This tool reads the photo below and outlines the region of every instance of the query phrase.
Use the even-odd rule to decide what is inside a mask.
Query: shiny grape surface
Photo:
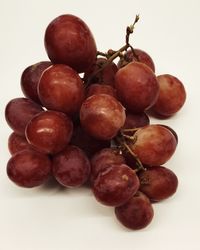
[[[143,112],[151,107],[156,101],[158,97],[159,91],[159,86],[155,75],[151,69],[143,63],[136,62],[132,62],[120,69],[119,69],[115,76],[115,85],[119,98],[124,106],[130,111],[134,113],[138,113]]]
[[[51,61],[55,64],[65,64],[71,67],[79,73],[87,71],[96,60],[96,52],[97,54],[96,44],[92,34],[85,22],[79,18],[73,15],[67,14],[66,15],[62,15],[58,17],[51,21],[46,30],[44,39],[46,51]]]
[[[44,183],[48,178],[51,172],[51,161],[50,161],[48,156],[44,154],[37,152],[33,150],[26,150],[28,149],[21,151],[13,155],[8,162],[7,167],[7,174],[10,179],[16,184],[22,187],[25,187],[29,188],[38,186]]]
[[[70,141],[73,131],[73,124],[71,120],[64,113],[53,111],[45,111],[34,117],[28,124],[26,128],[26,137],[27,141],[37,149],[45,153],[53,154],[57,153],[65,148]]]
[[[38,87],[38,91],[39,97],[42,103],[47,109],[52,110],[63,112],[69,115],[71,115],[79,111],[81,105],[84,98],[84,89],[82,81],[79,76],[77,72],[76,72],[71,68],[66,65],[61,64],[57,64],[48,68],[42,75],[40,79]]]
[[[125,119],[125,111],[123,106],[113,97],[109,95],[103,94],[93,95],[86,99],[83,103],[80,112],[80,118],[81,124],[88,134],[98,139],[107,140],[111,139],[116,136],[120,128],[124,125]]]
[[[126,165],[124,164],[120,164],[122,165],[113,165],[99,172],[99,173],[94,181],[93,186],[93,192],[95,196],[96,199],[101,203],[108,206],[119,206],[126,202],[129,199],[136,193],[139,187],[139,180],[134,170],[133,170]]]

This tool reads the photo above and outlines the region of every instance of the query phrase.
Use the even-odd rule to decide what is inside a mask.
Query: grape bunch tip
[[[5,108],[5,119],[13,132],[8,139],[8,148],[11,156],[7,164],[7,174],[10,180],[20,187],[31,188],[39,186],[48,181],[49,177],[53,177],[59,185],[70,188],[89,185],[97,201],[106,206],[114,206],[114,213],[119,222],[126,227],[133,230],[142,229],[149,225],[154,216],[153,203],[169,198],[176,192],[178,185],[178,179],[175,173],[163,165],[174,155],[178,142],[178,137],[175,131],[167,125],[159,124],[151,124],[151,116],[169,118],[177,113],[185,103],[186,93],[183,83],[175,76],[168,74],[157,75],[154,61],[148,53],[130,44],[130,35],[135,31],[135,26],[139,20],[139,15],[136,15],[134,22],[126,28],[125,43],[118,51],[110,49],[106,52],[99,52],[94,38],[87,24],[78,17],[70,14],[66,14],[57,17],[48,24],[44,36],[44,46],[50,61],[41,61],[29,66],[22,72],[20,85],[24,97],[18,97],[9,101]]]

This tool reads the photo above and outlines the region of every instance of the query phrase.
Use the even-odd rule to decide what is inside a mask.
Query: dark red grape
[[[112,96],[116,98],[116,96],[117,98],[116,91],[112,86],[104,84],[92,84],[88,87],[87,91],[87,95],[86,95],[87,97],[91,96],[95,94],[107,94]]]
[[[123,129],[127,129],[143,127],[144,126],[149,125],[150,122],[149,118],[146,113],[142,112],[144,113],[133,114],[129,112],[126,112],[126,118],[125,123],[123,127]]]
[[[88,179],[90,172],[90,163],[84,152],[82,150],[75,146],[68,145],[63,151],[57,154],[53,157],[53,172],[54,176],[58,182],[62,185],[66,187],[77,187],[83,185]]]
[[[153,104],[152,110],[159,115],[166,117],[172,116],[173,115],[180,110],[183,105],[184,105],[186,98],[186,92],[183,84],[180,80],[173,76],[168,74],[163,74],[165,75],[159,75],[157,78],[160,88],[158,98],[154,105]]]
[[[162,166],[153,166],[143,171],[139,171],[138,176],[140,180],[140,190],[147,195],[150,200],[153,201],[159,201],[167,198],[171,196],[176,192],[178,184],[178,180],[176,175],[170,170]]]
[[[96,55],[97,51],[95,41],[91,32],[86,24],[79,18],[73,15],[67,14],[66,15],[62,15],[54,19],[48,26],[45,33],[45,47],[48,55],[50,59],[53,63],[61,64],[65,64],[75,69],[78,73],[87,71],[96,60]]]
[[[144,228],[148,225],[149,225],[152,220],[154,213],[153,208],[148,198],[141,192],[138,192],[133,196],[124,204],[115,208],[115,213],[118,220],[126,227],[130,229],[136,230]]]
[[[15,98],[8,102],[8,103],[5,110],[5,117],[8,124],[17,134],[24,136],[26,126],[29,121],[37,114],[43,111],[42,107],[29,99],[25,98]]]
[[[95,179],[97,176],[99,172],[112,165],[116,165],[125,164],[125,160],[123,156],[118,152],[120,151],[114,148],[105,148],[95,154],[91,159],[91,175],[92,179]]]
[[[170,131],[174,136],[177,142],[178,145],[178,136],[174,129],[173,129],[169,126],[161,124],[157,124],[164,127],[168,129],[169,131],[170,129]]]
[[[81,124],[88,134],[98,139],[104,140],[108,140],[113,138],[118,132],[120,128],[124,125],[125,119],[125,111],[123,106],[113,97],[109,95],[104,94],[95,95],[91,96],[84,101],[81,108],[80,113],[80,118]]]
[[[153,61],[149,54],[148,54],[144,51],[140,49],[134,49],[135,55],[133,54],[131,50],[128,50],[128,51],[124,53],[124,58],[120,59],[120,61],[118,63],[118,67],[120,68],[124,66],[126,64],[134,61],[136,62],[138,61],[145,64],[146,65],[154,72],[155,72],[155,66]]]
[[[26,188],[34,187],[38,186],[44,183],[48,178],[50,174],[51,170],[51,162],[48,157],[47,155],[29,149],[28,151],[27,149],[14,154],[8,162],[7,167],[7,173],[9,178],[16,184],[22,187],[28,187]]]
[[[73,125],[71,121],[64,113],[53,111],[45,111],[34,117],[28,124],[26,128],[26,137],[29,143],[35,147],[37,149],[42,152],[47,153],[53,154],[58,152],[64,149],[70,141],[72,135],[73,129]]]
[[[72,144],[79,147],[80,148],[86,153],[88,157],[92,157],[95,153],[102,149],[110,146],[110,141],[101,140],[95,139],[96,138],[90,136],[86,131],[84,131],[80,125],[79,125],[74,128],[72,137],[71,141],[71,145]]]
[[[124,203],[134,195],[137,191],[139,187],[139,180],[134,170],[133,170],[126,165],[124,164],[120,164],[122,165],[113,165],[101,171],[100,171],[93,184],[93,191],[96,199],[101,203],[105,205],[112,206],[118,206],[123,204]]]
[[[175,136],[170,132],[170,130],[162,126],[158,125],[148,125],[146,126],[141,128],[136,131],[134,135],[136,138],[136,142],[132,143],[129,145],[133,153],[135,153],[139,158],[142,163],[151,166],[156,166],[161,165],[168,161],[171,157],[175,151],[177,143]]]
[[[12,155],[16,153],[25,149],[33,149],[31,145],[29,144],[24,136],[21,136],[17,134],[14,132],[9,136],[8,141],[8,145],[9,151]]]
[[[85,73],[84,78],[86,82],[93,83],[103,83],[109,85],[114,86],[115,76],[115,75],[118,70],[118,68],[114,62],[109,63],[108,65],[104,66],[108,61],[106,58],[97,58],[96,63],[91,67],[89,71]],[[101,69],[101,68],[103,69],[96,74],[95,72]]]
[[[124,106],[131,112],[135,113],[139,113],[143,112],[148,109],[156,102],[159,92],[159,86],[155,75],[151,69],[143,63],[133,62],[118,70],[115,76],[115,86],[117,90],[117,94],[121,101]]]
[[[83,84],[78,74],[71,68],[65,65],[61,64],[57,64],[50,67],[43,73],[40,79],[38,87],[38,91],[39,97],[42,103],[47,109],[54,110],[66,113],[70,115],[75,113],[79,111],[81,105],[84,98],[84,89]]]
[[[25,69],[22,74],[21,79],[21,88],[25,96],[30,99],[40,104],[40,102],[37,91],[39,80],[44,70],[48,68],[52,63],[48,61],[43,61],[38,63],[37,63],[30,66]]]

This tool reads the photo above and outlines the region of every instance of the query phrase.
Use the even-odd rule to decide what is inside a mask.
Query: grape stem
[[[90,84],[90,82],[93,78],[95,76],[100,72],[107,66],[111,63],[112,63],[113,60],[119,56],[121,57],[122,56],[122,52],[126,51],[129,47],[131,49],[134,56],[138,59],[138,57],[135,52],[133,48],[129,43],[129,39],[131,34],[133,33],[135,26],[135,25],[139,20],[139,15],[136,15],[135,19],[133,23],[134,24],[132,24],[126,28],[126,40],[125,38],[126,43],[125,45],[121,47],[118,51],[115,51],[110,49],[107,53],[102,53],[104,52],[97,51],[97,56],[100,55],[105,57],[108,59],[106,63],[104,64],[98,69],[87,79],[86,86]]]

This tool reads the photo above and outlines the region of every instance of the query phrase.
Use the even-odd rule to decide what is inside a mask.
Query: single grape
[[[51,162],[48,157],[47,155],[28,149],[30,150],[26,149],[25,150],[18,152],[12,156],[8,162],[7,167],[7,174],[10,179],[16,184],[22,187],[26,187],[29,188],[38,186],[44,183],[48,178],[51,172]]]
[[[116,136],[120,128],[124,125],[125,119],[125,111],[123,106],[113,97],[109,95],[103,94],[100,94],[91,96],[84,101],[81,108],[80,113],[80,118],[81,124],[88,134],[98,139],[103,140],[107,140],[111,139]]]
[[[53,64],[52,63],[48,61],[44,61],[37,63],[30,66],[25,69],[22,74],[21,79],[21,88],[25,96],[30,99],[39,104],[41,104],[38,96],[37,89],[39,81],[40,78],[45,69],[46,69]]]
[[[27,123],[37,114],[43,111],[42,107],[29,99],[25,98],[15,98],[8,102],[8,103],[5,109],[5,117],[8,124],[17,134],[24,136]]]
[[[139,171],[138,176],[140,180],[140,190],[147,195],[150,200],[153,201],[159,201],[167,198],[171,196],[176,192],[178,184],[178,180],[176,175],[170,170],[162,166],[153,166],[143,171]]]
[[[146,113],[142,112],[144,113],[133,114],[129,112],[126,112],[126,118],[125,123],[123,127],[123,129],[129,129],[142,127],[148,125],[149,125],[150,121],[150,120]]]
[[[95,41],[91,32],[85,22],[79,18],[73,15],[67,14],[59,16],[52,21],[51,21],[46,30],[44,39],[45,43],[45,47],[48,55],[51,61],[55,64],[65,64],[71,67],[79,73],[87,71],[95,61],[97,52]]]
[[[135,55],[133,54],[131,50],[128,50],[128,51],[124,53],[124,58],[121,58],[119,62],[118,63],[118,67],[120,68],[124,66],[128,63],[132,62],[136,62],[138,61],[145,64],[146,65],[155,73],[155,67],[154,63],[152,59],[148,53],[140,49],[134,49]]]
[[[45,111],[35,116],[28,124],[26,128],[26,138],[28,142],[32,145],[38,150],[43,152],[52,154],[57,153],[65,148],[70,141],[72,135],[73,129],[73,125],[71,121],[64,113],[53,111]]]
[[[136,62],[132,62],[120,69],[119,69],[115,76],[115,86],[117,90],[117,94],[123,105],[131,112],[135,113],[139,113],[143,112],[148,109],[156,102],[159,92],[159,86],[155,75],[151,69],[143,63]]]
[[[33,149],[31,145],[29,144],[24,136],[21,136],[17,134],[14,132],[9,136],[8,141],[8,147],[9,151],[11,154],[12,155],[16,153],[25,149]]]
[[[43,73],[40,79],[38,87],[38,91],[39,97],[43,105],[48,109],[63,112],[69,115],[73,114],[79,111],[81,105],[84,98],[84,89],[83,84],[78,74],[71,68],[66,65],[61,64],[57,64],[50,67]]]
[[[112,86],[104,84],[92,84],[88,87],[86,96],[88,97],[93,95],[96,94],[107,94],[112,96],[116,98],[117,98],[116,91]]]
[[[75,146],[71,145],[68,145],[63,151],[57,154],[53,157],[53,174],[57,181],[62,185],[66,187],[77,187],[82,185],[88,180],[90,172],[90,163],[87,157],[83,151],[79,148]]]
[[[115,76],[115,75],[118,70],[118,68],[114,62],[109,63],[108,65],[104,66],[108,61],[106,58],[97,58],[96,63],[90,68],[88,72],[85,73],[84,78],[86,82],[93,83],[105,83],[103,84],[114,86]],[[97,74],[94,72],[98,72],[97,71],[102,68]]]
[[[118,165],[112,165],[104,170],[100,171],[93,184],[93,192],[95,196],[96,199],[101,203],[105,205],[112,206],[118,206],[123,204],[124,203],[134,195],[137,191],[139,187],[139,180],[134,170],[133,170],[126,165],[125,164],[122,164]]]
[[[148,125],[146,126],[141,128],[136,131],[134,135],[136,139],[134,143],[130,142],[129,146],[134,154],[136,154],[139,158],[142,163],[151,166],[158,166],[163,164],[169,160],[175,151],[177,144],[176,137],[172,134],[170,130],[162,126],[158,125]]]
[[[174,136],[177,142],[178,145],[178,136],[174,129],[173,129],[169,126],[161,124],[157,124],[164,127],[168,129],[169,131],[170,129],[170,131]]]
[[[123,156],[118,152],[120,151],[114,148],[104,148],[95,154],[91,159],[91,175],[92,179],[95,179],[97,176],[99,172],[112,165],[116,165],[125,164],[125,160]]]
[[[138,191],[135,195],[130,198],[127,202],[115,208],[115,214],[118,220],[126,227],[130,229],[136,230],[144,228],[149,225],[153,218],[154,214],[153,208],[148,198],[143,193]]]
[[[78,126],[74,127],[72,138],[70,143],[78,147],[84,151],[88,157],[92,157],[95,153],[102,149],[110,146],[110,141],[94,139],[96,138],[92,137],[84,130],[82,128],[79,124]]]
[[[177,78],[173,76],[168,74],[163,74],[165,75],[161,75],[157,76],[158,84],[159,82],[160,89],[157,101],[155,103],[152,108],[152,111],[159,115],[166,117],[172,116],[173,115],[181,109],[185,102],[186,98],[186,92],[183,83]]]

